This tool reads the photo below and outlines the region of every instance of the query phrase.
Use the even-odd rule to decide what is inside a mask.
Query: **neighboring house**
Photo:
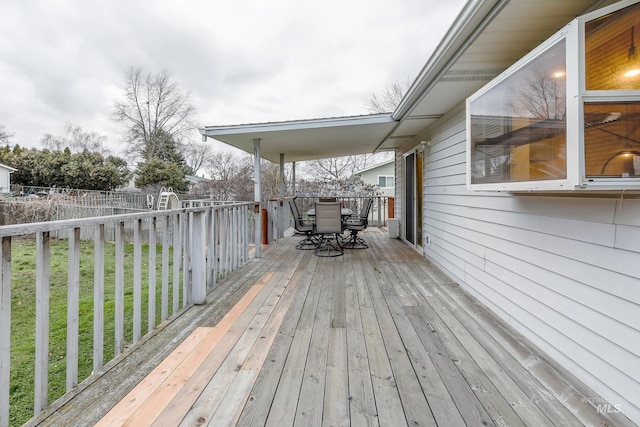
[[[207,186],[212,180],[202,177],[187,175],[186,174],[185,179],[188,183],[189,190],[189,194],[204,194],[208,191]]]
[[[204,127],[201,133],[280,164],[323,157],[389,150],[395,151],[395,207],[402,239],[420,251],[448,275],[594,391],[594,405],[606,399],[611,410],[620,411],[640,425],[640,179],[640,71],[634,35],[640,38],[640,4],[636,1],[569,0],[469,0],[395,111],[390,114],[246,125]]]
[[[10,187],[11,181],[10,177],[12,173],[17,171],[17,169],[11,167],[0,163],[0,194],[10,193]]]
[[[393,159],[374,166],[355,172],[353,178],[359,179],[362,183],[370,185],[376,185],[379,187],[380,195],[390,197],[394,197],[395,185],[395,162]]]

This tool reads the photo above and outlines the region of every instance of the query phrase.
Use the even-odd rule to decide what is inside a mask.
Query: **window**
[[[640,39],[640,3],[623,8],[614,5],[575,20],[467,100],[467,186],[473,190],[540,191],[598,189],[640,189],[640,55],[635,44],[636,34]]]
[[[640,89],[640,64],[634,38],[640,34],[635,31],[640,29],[640,3],[585,22],[585,85],[586,89],[584,108],[584,171],[586,179],[609,178],[619,178],[624,179],[640,177],[640,97],[637,91]]]
[[[497,84],[491,90],[470,101],[471,183],[513,182],[539,180],[566,179],[566,68],[565,59],[566,41],[561,40],[532,61]]]
[[[381,188],[393,188],[394,186],[394,176],[378,176],[378,186]]]

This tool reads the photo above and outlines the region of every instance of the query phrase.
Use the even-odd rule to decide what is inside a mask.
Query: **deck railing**
[[[25,351],[11,346],[12,310],[20,310],[19,302],[12,303],[12,290],[15,286],[30,287],[35,297],[35,316],[34,415],[39,414],[55,396],[49,396],[50,346],[51,242],[62,235],[67,248],[66,325],[66,392],[70,391],[85,379],[79,373],[79,325],[91,322],[93,326],[92,346],[93,372],[97,371],[143,337],[186,305],[204,303],[207,291],[222,278],[248,261],[252,244],[250,226],[255,208],[255,202],[225,204],[191,203],[181,209],[4,226],[0,228],[0,426],[10,425],[10,363],[13,351]],[[35,274],[31,283],[12,283],[12,249],[14,241],[35,240]],[[81,279],[81,237],[91,230],[93,269],[92,279]],[[80,310],[80,287],[93,287],[93,310]],[[105,316],[111,316],[108,323],[113,323],[113,336],[105,336]],[[114,354],[104,355],[105,340],[113,340]],[[115,256],[115,262],[109,261],[115,271],[105,271],[107,256]],[[105,296],[106,277],[114,277],[108,287],[114,295]],[[127,299],[127,322],[125,326],[125,294]],[[142,299],[143,293],[148,295],[145,308]],[[125,249],[129,258],[133,261],[125,264]]]

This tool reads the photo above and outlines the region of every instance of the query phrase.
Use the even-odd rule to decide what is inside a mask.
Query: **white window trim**
[[[583,59],[585,50],[584,33],[584,23],[636,3],[634,0],[627,0],[577,18],[571,22],[476,92],[466,100],[466,186],[469,191],[540,192],[596,190],[614,191],[640,190],[640,178],[621,178],[602,177],[586,178],[584,160],[584,119],[583,108],[584,102],[593,101],[609,102],[640,101],[640,91],[585,91],[585,84]],[[566,179],[489,183],[471,183],[471,102],[489,91],[508,77],[522,68],[564,37],[566,41],[566,103],[567,175]]]
[[[377,175],[377,177],[376,181],[379,186],[381,176],[382,177],[385,177],[385,183],[387,183],[389,178],[393,179],[395,184],[395,176],[393,175]],[[380,187],[378,188],[385,189],[390,189],[395,188],[395,185],[393,186],[388,186]]]

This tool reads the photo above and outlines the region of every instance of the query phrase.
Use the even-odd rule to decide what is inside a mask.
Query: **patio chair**
[[[357,234],[367,228],[369,213],[373,202],[373,198],[364,198],[360,211],[357,215],[353,215],[346,220],[344,225],[344,229],[350,231],[350,233],[343,241],[343,247],[349,249],[363,249],[368,248],[366,241]]]
[[[314,254],[318,256],[329,257],[333,257],[343,255],[343,249],[340,243],[339,237],[342,233],[341,205],[338,201],[334,203],[315,203],[315,210],[314,236],[318,236],[318,242]]]
[[[304,234],[305,238],[296,245],[296,249],[303,250],[311,250],[316,248],[317,244],[317,239],[314,238],[313,233],[313,228],[314,228],[312,223],[305,223],[302,216],[299,212],[298,208],[295,202],[295,197],[293,198],[288,198],[288,200],[291,212],[294,219],[294,227],[297,232]]]

